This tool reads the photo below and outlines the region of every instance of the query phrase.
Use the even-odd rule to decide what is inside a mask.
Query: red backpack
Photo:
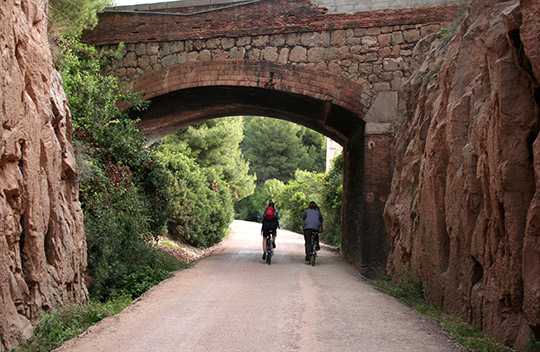
[[[273,220],[275,215],[274,212],[274,208],[270,207],[268,207],[265,212],[265,219],[268,220]]]

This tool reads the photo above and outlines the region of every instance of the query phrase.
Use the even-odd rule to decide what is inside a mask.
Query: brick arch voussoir
[[[134,91],[145,91],[145,99],[148,99],[183,89],[212,86],[227,86],[250,87],[272,89],[307,96],[318,100],[327,101],[342,107],[363,118],[371,104],[374,94],[364,86],[338,75],[296,66],[284,65],[263,61],[237,60],[214,60],[202,62],[191,62],[180,64],[148,74],[131,82]]]

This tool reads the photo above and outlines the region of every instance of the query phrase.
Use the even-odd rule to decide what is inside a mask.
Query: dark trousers
[[[304,232],[305,248],[305,253],[306,257],[310,254],[312,250],[311,239],[311,235],[313,231],[317,231],[316,230],[310,229],[304,229],[303,234]],[[315,239],[315,243],[318,243],[319,241],[319,236],[318,231]]]

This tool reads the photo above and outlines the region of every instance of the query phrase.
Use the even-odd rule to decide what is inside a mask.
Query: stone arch
[[[363,119],[370,108],[374,94],[362,85],[326,71],[320,72],[299,66],[283,65],[262,61],[234,60],[216,60],[203,62],[192,62],[176,65],[144,76],[131,82],[134,91],[144,91],[144,97],[152,101],[151,107],[145,112],[133,112],[134,116],[140,118],[139,128],[153,142],[183,127],[209,119],[234,115],[257,115],[285,119],[311,128],[333,139],[344,147],[345,169],[343,183],[342,242],[342,254],[345,260],[355,265],[365,274],[384,268],[387,254],[386,241],[382,220],[373,220],[373,213],[382,213],[363,195],[370,192],[370,178],[377,178],[377,174],[366,179],[365,142],[365,124]]]
[[[285,119],[305,125],[322,133],[344,145],[362,128],[363,118],[371,103],[372,93],[359,84],[327,72],[320,72],[296,66],[289,66],[261,61],[235,60],[216,60],[204,62],[192,62],[173,66],[144,76],[130,83],[135,91],[145,91],[145,99],[151,99],[153,108],[140,114],[141,121],[140,128],[150,140],[154,141],[177,129],[204,119],[241,114],[260,115]]]

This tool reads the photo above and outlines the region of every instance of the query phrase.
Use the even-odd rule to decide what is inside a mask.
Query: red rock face
[[[20,339],[30,337],[32,332],[31,319],[36,318],[39,312],[70,301],[84,301],[88,296],[83,275],[86,265],[86,247],[81,210],[78,198],[78,173],[71,143],[72,126],[66,99],[59,74],[53,68],[47,36],[46,0],[24,1],[7,0],[2,3],[0,10],[0,63],[1,67],[0,102],[0,305],[0,350],[9,349]]]
[[[448,312],[456,312],[494,336],[498,341],[522,349],[531,335],[540,338],[540,144],[539,138],[540,8],[538,1],[503,1],[473,0],[468,13],[456,34],[449,43],[446,37],[425,39],[415,49],[415,58],[418,68],[404,89],[408,105],[408,113],[396,139],[397,154],[396,167],[391,194],[385,210],[385,220],[391,245],[387,269],[391,274],[405,267],[413,267],[428,288],[428,295]]]

